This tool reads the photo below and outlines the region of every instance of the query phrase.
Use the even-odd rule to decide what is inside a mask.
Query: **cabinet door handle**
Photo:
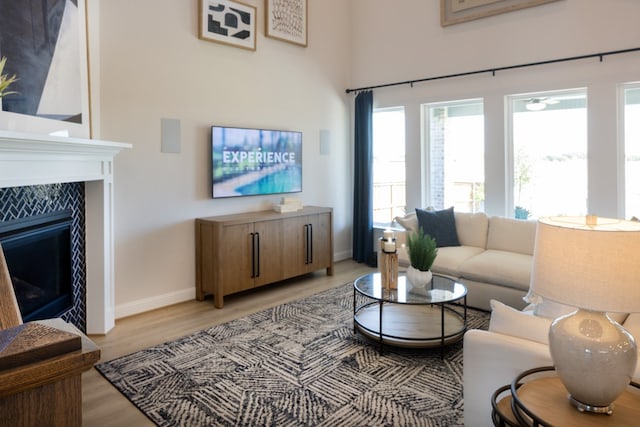
[[[313,263],[313,225],[311,224],[309,224],[309,262],[310,264]]]
[[[255,252],[255,233],[251,232],[253,233],[250,233],[251,243],[251,266],[252,268],[251,273],[251,277],[252,279],[256,277]]]
[[[259,233],[256,232],[254,236],[254,263],[255,277],[260,277],[260,237]]]
[[[304,227],[304,261],[305,265],[310,263],[309,262],[309,224],[305,224]]]
[[[305,264],[311,264],[313,261],[313,233],[312,224],[305,224],[305,254],[306,258],[305,260]]]

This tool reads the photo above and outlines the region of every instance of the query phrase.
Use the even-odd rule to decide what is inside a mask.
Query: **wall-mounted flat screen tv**
[[[212,154],[212,198],[220,198],[302,192],[302,132],[292,131],[256,129],[217,126],[212,126],[211,140]]]

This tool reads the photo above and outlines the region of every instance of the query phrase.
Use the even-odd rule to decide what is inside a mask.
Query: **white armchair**
[[[504,385],[510,384],[517,375],[528,369],[553,365],[549,350],[547,336],[551,318],[534,315],[533,310],[519,311],[492,300],[492,315],[489,330],[468,330],[464,337],[464,370],[463,374],[464,394],[464,418],[466,427],[482,427],[491,426],[491,397],[494,391]],[[640,314],[613,316],[636,337],[640,337]],[[640,363],[634,375],[634,381],[640,380]]]

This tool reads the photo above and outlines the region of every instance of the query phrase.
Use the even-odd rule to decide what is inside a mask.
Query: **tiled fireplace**
[[[115,155],[123,149],[130,148],[131,144],[33,134],[0,131],[0,221],[9,222],[32,216],[43,216],[64,211],[70,213],[71,223],[72,278],[73,290],[72,305],[61,317],[91,334],[105,334],[115,325],[113,265],[113,164]]]
[[[84,182],[0,188],[0,242],[9,267],[24,321],[44,319],[57,315],[86,332],[85,211]]]

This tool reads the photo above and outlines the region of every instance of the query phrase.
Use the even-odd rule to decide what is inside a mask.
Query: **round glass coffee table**
[[[465,286],[450,278],[434,274],[431,283],[422,288],[412,287],[403,272],[399,273],[397,289],[386,289],[382,286],[380,273],[376,272],[361,276],[354,281],[354,298],[353,302],[354,314],[354,331],[358,331],[365,336],[379,342],[381,352],[384,344],[401,347],[418,348],[440,347],[441,349],[462,339],[467,327],[467,304],[466,300],[467,290]]]

